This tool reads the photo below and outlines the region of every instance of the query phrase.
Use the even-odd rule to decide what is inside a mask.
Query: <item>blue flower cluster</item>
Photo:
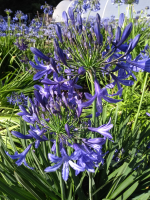
[[[76,175],[86,170],[93,173],[100,163],[104,164],[104,157],[107,152],[103,152],[103,146],[107,139],[112,140],[113,138],[110,132],[113,126],[110,119],[108,123],[97,127],[94,122],[95,118],[99,116],[102,112],[104,100],[110,103],[117,103],[123,99],[115,98],[117,96],[121,97],[123,89],[121,85],[131,86],[136,78],[133,72],[143,71],[150,72],[150,61],[149,57],[145,56],[147,47],[132,61],[131,52],[136,46],[140,38],[139,34],[132,40],[128,44],[125,42],[128,38],[132,30],[132,23],[128,24],[123,31],[121,30],[124,22],[125,17],[123,13],[120,15],[118,25],[114,36],[112,26],[105,22],[104,28],[107,36],[104,41],[101,31],[101,18],[97,13],[94,24],[89,27],[83,25],[83,21],[80,13],[75,17],[72,7],[68,8],[68,14],[64,11],[62,15],[65,25],[63,31],[57,23],[55,27],[57,36],[54,39],[54,56],[53,58],[43,54],[41,51],[31,46],[31,50],[34,55],[35,62],[30,61],[30,65],[38,71],[33,78],[43,84],[43,88],[41,85],[35,85],[34,98],[30,100],[30,107],[26,108],[22,105],[19,106],[21,112],[17,113],[25,121],[31,124],[29,134],[25,135],[16,131],[12,131],[13,135],[19,138],[27,140],[32,139],[33,142],[20,154],[10,155],[7,151],[7,155],[14,159],[18,159],[15,163],[19,166],[23,163],[30,168],[26,162],[25,158],[30,149],[34,147],[38,148],[41,142],[48,142],[48,135],[51,135],[53,145],[51,149],[52,153],[48,153],[49,160],[56,165],[51,165],[45,169],[45,172],[52,172],[62,167],[62,177],[66,182],[69,176],[69,166],[74,169]],[[77,84],[79,79],[86,75],[92,83],[92,94],[84,92],[86,100],[83,101],[77,91],[83,88]],[[112,81],[103,87],[101,87],[96,74],[100,74],[101,76],[110,75]],[[85,108],[89,108],[93,103],[93,111],[91,115],[86,115]],[[117,85],[118,91],[114,94],[110,96],[108,90],[113,88]],[[132,76],[132,80],[128,79]],[[70,151],[67,150],[69,146]]]
[[[17,38],[16,43],[14,43],[18,48],[19,49],[23,51],[25,51],[28,47],[28,43],[24,40],[26,39],[22,39],[18,40]]]
[[[20,10],[18,10],[17,12],[16,10],[15,17],[13,17],[13,20],[14,22],[20,20],[20,19],[26,21],[27,21],[28,17],[26,13],[26,15]]]
[[[111,0],[112,5],[113,4],[117,3],[124,4],[134,4],[134,3],[138,4],[139,2],[139,0]]]
[[[11,104],[16,105],[14,104],[21,105],[22,105],[26,107],[27,105],[27,103],[28,97],[26,96],[22,93],[20,95],[14,92],[11,93],[13,94],[9,97],[5,97],[7,98],[7,102],[9,102]]]
[[[42,4],[41,9],[43,9],[45,14],[52,15],[53,13],[53,7],[47,4],[46,0],[45,2],[45,5],[43,5]]]
[[[79,0],[75,0],[75,2],[74,0],[71,6],[74,10],[75,12],[82,13],[82,12],[85,13],[89,10],[96,12],[99,10],[100,10],[100,0],[82,0],[84,1]]]
[[[13,12],[12,11],[11,9],[6,9],[4,10],[8,16],[9,15]]]

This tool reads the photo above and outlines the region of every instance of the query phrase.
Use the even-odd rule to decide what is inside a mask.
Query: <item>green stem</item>
[[[93,173],[89,172],[89,199],[92,200],[93,200],[92,195],[92,174]]]
[[[45,19],[45,12],[43,17],[42,24],[42,28],[43,30],[43,26]]]
[[[96,121],[96,98],[93,103],[92,114],[92,123],[93,121],[92,125],[94,128]],[[90,75],[91,82],[92,96],[94,96],[95,92],[94,82],[92,73],[90,71],[89,75]],[[92,138],[95,138],[95,134],[92,134]]]
[[[61,169],[59,170],[58,171],[60,183],[61,193],[61,200],[65,200],[65,196],[64,187],[64,183],[62,178]],[[60,157],[59,144],[59,138],[57,135],[56,142],[56,154],[59,158]]]
[[[139,106],[138,105],[138,110],[136,116],[136,118],[133,125],[133,131],[134,131],[138,118],[141,107],[143,99],[146,86],[148,76],[148,72],[147,71],[145,78],[143,88],[142,94]]]

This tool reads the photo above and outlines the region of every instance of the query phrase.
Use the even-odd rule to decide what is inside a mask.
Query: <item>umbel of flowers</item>
[[[115,3],[127,4],[131,4],[135,3],[138,4],[139,2],[139,0],[112,0],[110,1],[114,4]]]
[[[112,103],[116,103],[122,100],[115,96],[121,97],[123,89],[121,85],[131,86],[136,78],[133,71],[138,72],[140,69],[150,73],[150,59],[144,58],[139,54],[134,61],[130,54],[137,44],[140,38],[139,34],[128,44],[125,42],[128,38],[132,30],[132,23],[129,23],[122,32],[122,28],[124,21],[124,14],[121,13],[115,35],[113,34],[112,27],[105,23],[105,38],[102,37],[101,30],[101,19],[98,13],[96,16],[95,23],[90,25],[88,24],[83,24],[82,19],[79,13],[75,19],[73,9],[69,7],[68,14],[64,11],[62,15],[65,25],[63,31],[56,23],[56,30],[57,38],[54,39],[54,57],[48,57],[36,48],[31,47],[31,51],[35,56],[35,63],[30,60],[30,65],[38,71],[34,76],[33,80],[38,80],[44,86],[35,85],[34,98],[30,100],[30,107],[26,108],[21,105],[19,107],[21,111],[17,114],[22,117],[22,119],[30,124],[29,134],[25,135],[16,131],[12,131],[13,135],[19,138],[31,141],[28,147],[21,153],[16,152],[14,156],[6,152],[9,157],[17,160],[16,163],[19,166],[23,164],[32,169],[26,161],[26,156],[29,151],[34,148],[40,148],[41,142],[46,142],[50,139],[53,144],[51,151],[48,155],[48,159],[55,165],[46,166],[45,172],[52,172],[57,170],[60,175],[60,182],[62,190],[62,199],[64,199],[62,180],[67,181],[69,176],[69,166],[75,170],[75,176],[86,170],[89,172],[89,180],[91,185],[91,173],[94,173],[96,168],[98,168],[100,163],[104,163],[104,156],[107,152],[103,153],[102,149],[107,139],[111,140],[113,139],[110,131],[113,126],[110,119],[108,123],[101,126],[96,127],[96,118],[100,116],[103,108],[102,100]],[[78,92],[82,87],[76,83],[85,76],[90,81],[91,87],[91,93],[84,93],[87,100],[82,100],[81,96]],[[101,88],[99,82],[99,75],[101,79],[106,75],[111,77],[111,82]],[[118,90],[114,95],[109,95],[108,90],[113,89],[117,84]],[[86,108],[91,108],[91,115],[85,115]],[[127,79],[131,76],[133,80]]]
[[[82,13],[82,12],[85,13],[89,10],[96,12],[99,10],[100,10],[100,0],[75,0],[77,1],[73,1],[73,4],[72,2],[71,6],[74,10],[75,12]]]

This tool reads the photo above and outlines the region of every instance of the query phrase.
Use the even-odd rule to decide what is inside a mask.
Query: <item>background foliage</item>
[[[26,14],[27,13],[31,13],[35,15],[38,9],[39,12],[40,10],[40,6],[45,4],[45,0],[22,0],[20,3],[20,0],[0,0],[0,15],[5,16],[6,16],[6,13],[4,11],[8,6],[9,5],[9,9],[11,9],[13,11],[12,16],[14,15],[15,11],[20,10],[24,13]],[[61,0],[47,0],[46,2],[51,5],[55,7],[56,7]]]

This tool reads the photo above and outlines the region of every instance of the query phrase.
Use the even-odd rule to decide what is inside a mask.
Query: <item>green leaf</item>
[[[133,200],[148,200],[150,196],[150,189],[148,192],[140,195],[132,199]]]
[[[137,173],[135,170],[133,173],[122,182],[112,194],[112,195],[108,197],[111,199],[115,199],[116,197],[117,196],[125,189],[131,184],[133,183],[137,175]]]
[[[127,198],[131,196],[132,193],[133,195],[133,193],[139,184],[139,183],[137,180],[132,186],[121,195],[115,200],[122,200],[122,199],[124,200],[129,199]]]
[[[29,200],[29,199],[24,196],[26,195],[23,195],[19,194],[19,190],[22,189],[18,187],[17,190],[14,186],[13,188],[11,187],[7,184],[6,184],[4,180],[0,177],[0,185],[1,191],[2,191],[10,197],[11,197],[12,200],[15,200],[13,199],[18,198],[20,200],[20,199]],[[33,200],[32,197],[31,200]]]
[[[16,147],[13,141],[12,136],[7,126],[6,127],[9,137],[11,146],[12,146],[14,152],[16,152],[16,150],[17,152]]]
[[[49,195],[55,199],[60,199],[55,195],[59,195],[57,196],[61,197],[61,194],[58,192],[57,191],[53,186],[54,186],[52,181],[50,184],[48,181],[47,173],[46,175],[45,173],[45,177],[43,174],[38,174],[35,170],[33,171],[29,170],[26,168],[22,169],[24,168],[18,168],[17,171],[19,175],[23,178],[27,180],[31,180],[29,181],[34,185],[36,185],[39,189],[40,190],[44,192],[45,192],[45,194]]]
[[[27,190],[37,199],[39,200],[43,200],[34,192],[33,187],[32,189],[30,185],[30,188],[29,185],[25,183],[25,182],[15,171],[14,174],[18,182]]]

